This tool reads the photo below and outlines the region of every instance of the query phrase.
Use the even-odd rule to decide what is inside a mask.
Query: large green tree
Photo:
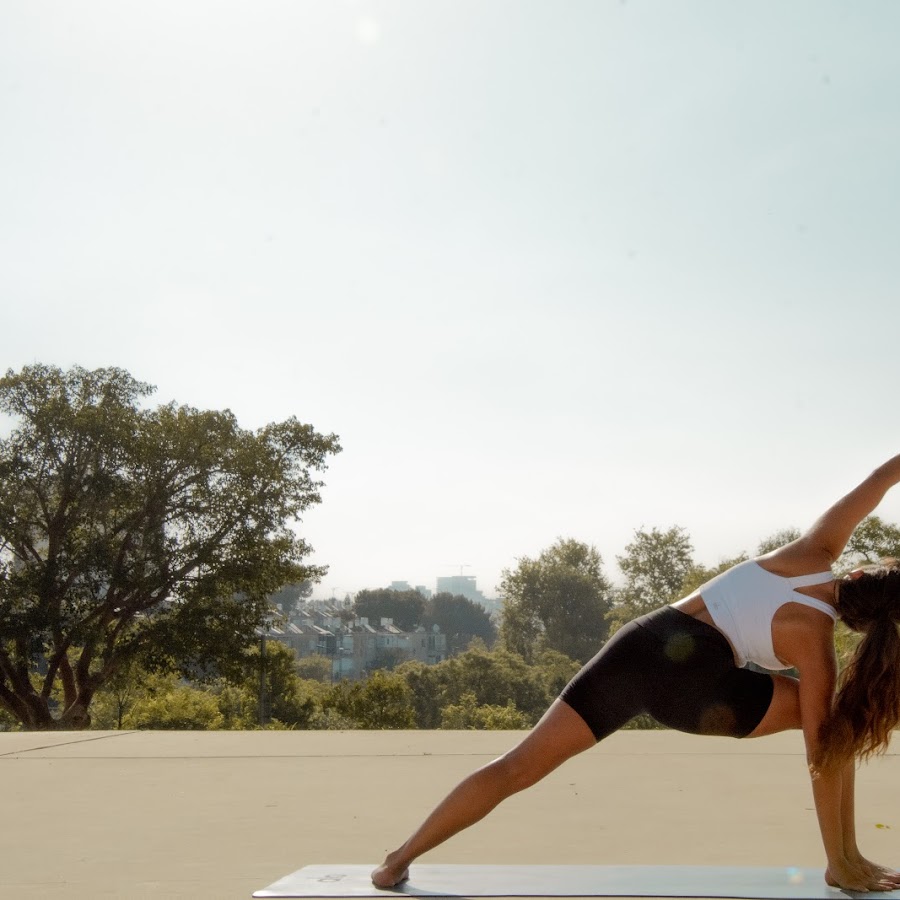
[[[323,699],[322,704],[325,711],[331,710],[354,723],[355,727],[363,729],[406,729],[415,727],[415,713],[412,693],[405,679],[399,675],[378,670],[372,673],[363,681],[342,681],[333,686]]]
[[[367,618],[376,626],[381,618],[391,618],[398,629],[405,632],[412,631],[420,624],[425,606],[425,601],[421,594],[414,590],[401,591],[387,588],[383,589],[365,589],[358,592],[354,602],[354,611],[357,616]]]
[[[297,673],[297,657],[291,648],[277,640],[266,641],[264,655],[260,645],[252,646],[247,655],[244,679],[239,686],[247,698],[252,698],[256,722],[262,724],[274,722],[293,728],[306,728],[315,710],[315,704],[307,685]]]
[[[426,602],[420,624],[429,629],[436,625],[447,638],[448,654],[454,655],[466,649],[474,638],[481,638],[489,647],[496,638],[496,629],[487,610],[479,604],[464,596],[447,593],[438,593]]]
[[[86,728],[93,694],[134,658],[156,666],[179,662],[223,667],[252,642],[253,630],[267,611],[266,597],[284,585],[318,577],[323,571],[305,562],[310,549],[291,527],[320,496],[312,473],[325,467],[327,456],[340,450],[336,436],[324,436],[293,418],[251,431],[240,428],[230,411],[203,411],[172,403],[146,409],[142,402],[154,389],[119,368],[87,370],[34,365],[0,378],[0,410],[13,418],[13,430],[0,441],[0,704],[29,729]]]
[[[787,527],[779,530],[768,536],[759,542],[756,551],[756,556],[762,556],[779,548],[800,538],[801,534],[800,530],[795,527]]]
[[[885,521],[878,516],[872,515],[863,520],[857,527],[850,538],[838,565],[839,570],[845,571],[861,565],[876,564],[887,558],[900,559],[900,528],[895,524]]]
[[[441,727],[441,709],[446,703],[448,677],[446,671],[447,660],[440,663],[431,665],[416,661],[408,661],[401,664],[392,673],[403,678],[411,690],[412,702],[416,727],[422,729],[433,729]]]
[[[514,569],[503,570],[500,589],[503,599],[500,634],[504,646],[531,662],[542,649],[553,649],[583,663],[598,650],[608,634],[607,614],[611,606],[612,589],[602,569],[602,558],[594,547],[573,539],[560,539],[534,559],[523,556]]]
[[[545,680],[538,666],[528,664],[520,655],[499,646],[490,651],[476,641],[467,651],[439,664],[445,681],[444,706],[448,703],[458,703],[464,694],[470,693],[475,696],[478,704],[505,706],[511,700],[518,709],[536,718],[544,712],[549,703]]]
[[[284,585],[281,589],[271,595],[269,599],[271,605],[281,610],[282,614],[287,617],[303,605],[304,601],[312,596],[314,584],[313,579],[307,579],[302,582]]]
[[[626,546],[624,554],[616,559],[625,579],[624,585],[617,593],[615,606],[610,615],[610,621],[614,630],[634,618],[649,612],[678,598],[686,579],[693,568],[693,548],[687,532],[678,525],[664,530],[657,528],[635,530],[633,541]]]

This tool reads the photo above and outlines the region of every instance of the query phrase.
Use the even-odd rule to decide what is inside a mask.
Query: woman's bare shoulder
[[[834,561],[826,549],[804,536],[771,552],[757,558],[756,562],[767,571],[783,577],[793,577],[829,571]]]

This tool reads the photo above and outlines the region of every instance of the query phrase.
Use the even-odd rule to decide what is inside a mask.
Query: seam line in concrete
[[[453,758],[495,758],[497,754],[491,753],[450,754],[426,753],[388,753],[384,754],[249,754],[214,755],[197,754],[193,755],[139,755],[133,754],[117,756],[110,755],[88,756],[37,757],[36,759],[74,762],[100,760],[162,761],[167,760],[267,760],[271,759],[314,760],[322,759],[331,760],[355,759],[426,758],[440,759]],[[757,754],[724,753],[720,754],[706,753],[701,754],[675,753],[667,756],[680,756],[731,757],[736,758],[752,756],[756,758],[793,757],[801,756],[801,753]],[[55,744],[23,751],[14,751],[0,755],[0,761],[22,754],[44,749],[53,749],[84,741],[73,741],[66,744]],[[657,754],[604,754],[608,757],[623,756],[652,756]]]
[[[0,758],[20,755],[37,751],[57,748],[77,744],[113,738],[121,737],[138,733],[137,731],[122,731],[114,734],[107,734],[89,737],[85,737],[72,740],[16,750],[4,753],[0,753]]]

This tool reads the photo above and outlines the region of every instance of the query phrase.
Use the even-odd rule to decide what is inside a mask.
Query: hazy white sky
[[[490,596],[503,568],[567,535],[596,544],[611,571],[636,527],[683,525],[704,563],[748,549],[779,527],[807,525],[837,495],[900,447],[897,424],[900,177],[900,5],[890,0],[551,0],[154,0],[6,0],[0,7],[0,362],[122,367],[158,386],[157,400],[233,410],[247,428],[292,415],[340,436],[345,449],[326,473],[323,500],[301,527],[329,572],[318,597],[404,580],[433,587],[436,575],[465,572]],[[880,510],[900,521],[900,490]]]

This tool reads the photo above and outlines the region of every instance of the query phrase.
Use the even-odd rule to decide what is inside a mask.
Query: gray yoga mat
[[[439,897],[590,897],[594,896],[712,898],[747,898],[751,900],[834,900],[848,896],[900,899],[889,892],[856,895],[826,886],[822,869],[760,867],[581,865],[412,865],[410,879],[392,890],[380,890],[372,886],[369,876],[374,865],[335,865],[309,865],[254,893],[253,898],[296,898],[383,897],[398,894]]]

